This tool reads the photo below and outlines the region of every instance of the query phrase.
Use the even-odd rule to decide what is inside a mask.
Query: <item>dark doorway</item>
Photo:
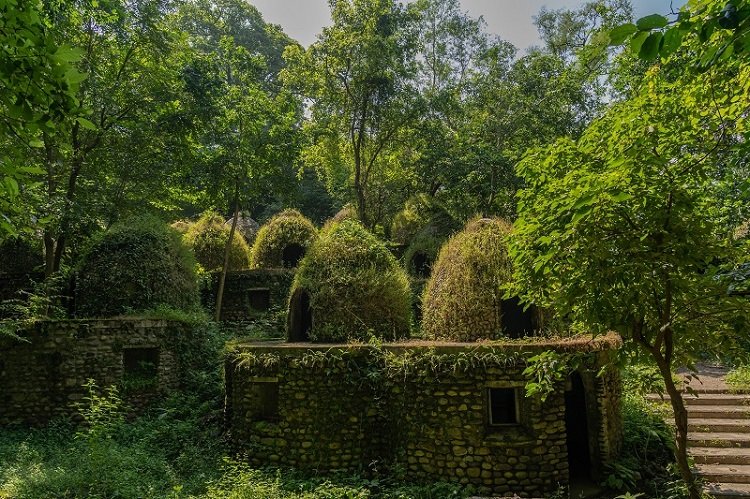
[[[516,296],[511,298],[502,300],[501,305],[501,323],[504,334],[511,338],[521,338],[534,332],[534,307],[532,306],[525,310]]]
[[[310,298],[308,293],[302,289],[298,289],[294,293],[290,301],[288,332],[288,342],[305,342],[309,341],[309,334],[312,327],[312,312],[310,306]]]
[[[283,249],[282,256],[282,261],[283,267],[288,268],[296,268],[304,255],[305,249],[301,245],[295,244],[290,244]]]
[[[419,251],[414,253],[412,257],[412,267],[414,270],[416,276],[422,278],[428,278],[431,272],[432,262],[428,255],[423,252]]]
[[[570,377],[570,389],[565,391],[565,419],[567,436],[566,441],[568,454],[570,481],[586,481],[591,479],[591,460],[589,446],[588,422],[585,391],[582,379],[579,373],[575,372]]]

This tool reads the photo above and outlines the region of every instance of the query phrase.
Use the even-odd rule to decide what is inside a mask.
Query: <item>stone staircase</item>
[[[729,390],[724,380],[726,368],[698,365],[698,378],[684,372],[686,385],[696,394],[683,394],[688,411],[689,432],[688,437],[689,451],[695,463],[696,471],[708,485],[706,489],[714,498],[750,499],[750,392],[737,393]],[[661,401],[661,397],[653,394],[649,399]]]

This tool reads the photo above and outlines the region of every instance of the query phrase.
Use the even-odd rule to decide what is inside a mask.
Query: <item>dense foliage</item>
[[[130,219],[114,226],[94,239],[84,256],[76,273],[76,289],[77,315],[84,317],[105,317],[148,310],[162,306],[182,310],[195,309],[198,305],[197,281],[194,257],[182,241],[180,235],[159,220],[147,217],[138,219]]]
[[[12,274],[36,272],[42,270],[43,259],[41,241],[28,237],[14,236],[9,236],[4,238],[0,238],[0,274]]]
[[[220,270],[224,263],[225,249],[229,239],[230,229],[221,215],[215,212],[210,211],[205,213],[193,224],[186,231],[184,237],[185,241],[193,250],[196,259],[206,271]],[[237,234],[232,240],[229,255],[229,270],[240,270],[249,268],[249,256],[250,248],[241,235]]]
[[[312,341],[323,342],[345,342],[354,340],[367,341],[372,337],[388,340],[393,340],[408,337],[411,324],[411,297],[407,275],[383,243],[370,233],[358,222],[349,220],[330,225],[310,248],[300,265],[291,290],[292,304],[296,293],[303,291],[309,295],[312,324],[309,336]]]
[[[251,260],[252,268],[273,268],[296,267],[300,256],[305,253],[317,237],[317,230],[310,220],[305,217],[297,210],[287,209],[273,216],[267,223],[262,226],[257,235],[255,243],[252,249]],[[301,251],[299,255],[289,253],[292,246]]]

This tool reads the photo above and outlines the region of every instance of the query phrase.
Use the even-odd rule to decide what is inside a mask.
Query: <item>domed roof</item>
[[[238,216],[236,228],[244,238],[248,245],[252,245],[254,242],[260,227],[257,221],[254,220],[247,211],[241,211]],[[226,220],[225,224],[230,230],[235,217],[231,217]]]
[[[411,301],[408,277],[386,246],[356,221],[346,220],[329,226],[310,248],[300,265],[291,290],[288,326],[288,340],[293,341],[344,342],[356,340],[366,341],[372,336],[388,341],[408,337],[411,320]]]
[[[478,218],[469,222],[464,230],[453,236],[441,249],[423,295],[422,314],[422,331],[429,338],[457,341],[470,341],[523,336],[536,329],[540,320],[534,308],[525,311],[516,298],[505,299],[503,287],[512,277],[512,267],[508,252],[507,240],[512,228],[511,224],[499,218]]]
[[[305,217],[297,210],[287,209],[271,218],[266,224],[261,227],[257,235],[251,254],[251,268],[295,268],[302,258],[311,244],[317,237],[317,231],[311,221]]]
[[[224,219],[218,212],[208,211],[201,216],[198,221],[191,225],[184,236],[185,240],[193,249],[197,260],[205,270],[212,271],[221,269],[224,264],[226,245],[230,232],[230,227],[226,226]],[[241,234],[235,234],[232,240],[229,261],[229,270],[243,270],[249,268],[249,253],[250,249]]]

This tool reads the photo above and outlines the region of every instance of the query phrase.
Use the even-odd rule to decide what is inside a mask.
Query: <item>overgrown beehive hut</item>
[[[505,298],[504,286],[512,279],[512,267],[508,252],[507,240],[512,227],[508,222],[498,218],[478,218],[469,222],[464,230],[451,238],[441,250],[431,276],[424,291],[422,306],[422,331],[429,338],[457,341],[474,341],[484,339],[515,338],[531,334],[541,327],[541,314],[533,305],[524,311],[517,298]]]
[[[107,317],[165,306],[176,309],[191,310],[199,306],[194,258],[178,233],[157,219],[143,218],[128,220],[116,225],[92,241],[79,266],[76,282],[76,315],[83,317]]]
[[[259,229],[251,254],[251,267],[256,269],[269,268],[296,268],[310,246],[317,237],[317,231],[311,221],[305,217],[297,210],[288,209],[274,216],[264,225]]]
[[[328,226],[310,249],[300,265],[291,290],[289,306],[288,341],[345,342],[355,340],[366,341],[373,336],[385,340],[393,340],[408,337],[411,320],[410,290],[407,276],[394,257],[383,244],[356,221],[346,220]]]
[[[191,225],[185,234],[184,239],[192,249],[198,262],[207,271],[221,270],[224,263],[226,246],[230,233],[230,227],[226,226],[223,217],[216,212],[208,211],[201,216],[197,222]],[[250,249],[241,234],[235,234],[230,248],[229,263],[229,271],[249,269],[249,259]]]
[[[409,199],[403,210],[395,216],[391,228],[391,239],[405,249],[402,259],[408,274],[418,279],[428,278],[440,248],[446,239],[459,228],[458,224],[442,204],[433,198],[424,194],[420,194]]]
[[[247,211],[241,211],[238,215],[238,221],[237,219],[236,229],[242,236],[247,244],[252,247],[260,227],[257,221],[254,220]],[[234,216],[226,220],[225,225],[231,229],[231,226],[234,220]]]

